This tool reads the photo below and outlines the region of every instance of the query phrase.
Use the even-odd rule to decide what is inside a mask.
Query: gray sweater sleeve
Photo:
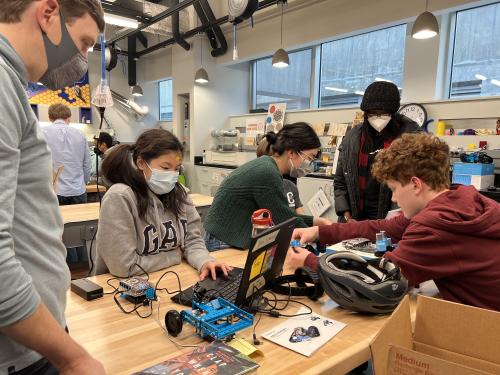
[[[110,190],[104,195],[100,212],[99,225],[97,235],[96,244],[98,256],[102,258],[108,269],[111,274],[122,277],[126,277],[132,274],[140,274],[142,271],[135,264],[139,265],[148,272],[156,271],[178,263],[171,252],[161,252],[147,256],[141,256],[137,247],[137,239],[139,235],[134,221],[137,216],[137,211],[134,200],[127,194],[119,192],[114,192]]]
[[[213,261],[215,260],[209,253],[201,236],[201,219],[190,197],[186,197],[189,204],[185,205],[187,221],[185,237],[185,245],[183,250],[185,259],[190,264],[199,271],[206,262]]]
[[[19,146],[22,137],[21,120],[16,114],[16,104],[11,101],[19,96],[10,84],[9,79],[2,79],[1,103],[9,103],[9,109],[0,106],[3,117],[0,123],[0,237],[0,294],[0,326],[7,326],[29,317],[36,309],[40,300],[38,293],[32,283],[31,276],[27,273],[22,264],[16,257],[12,232],[12,227],[14,215],[14,206],[19,175],[20,156],[21,152]],[[6,74],[1,69],[0,74]]]

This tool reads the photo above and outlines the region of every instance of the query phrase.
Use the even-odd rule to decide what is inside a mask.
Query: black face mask
[[[103,153],[98,147],[94,147],[94,153],[98,156],[104,155],[103,154]]]

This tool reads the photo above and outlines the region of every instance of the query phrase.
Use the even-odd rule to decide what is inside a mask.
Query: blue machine
[[[393,245],[390,237],[387,237],[385,231],[382,231],[376,234],[376,248],[375,255],[377,256],[381,256],[387,251],[391,251],[398,245]]]
[[[205,303],[193,300],[192,305],[192,310],[182,310],[180,314],[183,322],[186,322],[195,327],[196,333],[205,339],[221,340],[231,336],[238,331],[244,329],[253,325],[253,315],[237,307],[233,304],[222,298],[217,298]]]

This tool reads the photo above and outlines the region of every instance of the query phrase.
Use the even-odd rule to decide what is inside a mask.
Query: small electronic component
[[[140,301],[144,299],[149,299],[151,300],[155,298],[154,287],[145,279],[138,276],[135,276],[127,279],[120,280],[119,285],[120,289],[123,293],[122,294],[126,299],[130,300],[135,303]]]
[[[393,245],[392,242],[391,238],[386,235],[385,231],[380,231],[380,232],[376,234],[376,246],[375,255],[377,256],[381,256],[387,251],[392,251],[398,245]]]
[[[355,238],[343,241],[342,240],[342,244],[345,249],[350,250],[363,251],[361,252],[374,253],[375,251],[375,246],[369,239],[363,238]]]
[[[292,240],[290,243],[290,247],[302,247],[308,250],[318,256],[326,251],[326,247],[325,247],[318,243],[314,246],[310,244],[304,245],[301,244],[299,240]]]

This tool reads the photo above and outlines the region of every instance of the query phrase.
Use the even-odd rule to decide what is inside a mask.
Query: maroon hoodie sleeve
[[[414,222],[412,222],[408,227],[403,238],[399,242],[398,246],[393,252],[387,253],[383,256],[389,259],[400,267],[403,274],[408,280],[409,284],[413,286],[425,281],[438,279],[452,275],[460,272],[460,259],[454,258],[453,245],[449,241],[445,241],[430,228]]]
[[[389,220],[370,220],[347,223],[337,223],[326,226],[319,226],[319,241],[323,244],[334,244],[344,240],[359,237],[363,237],[375,242],[375,235],[382,230],[395,242],[400,241],[410,221],[402,214]],[[312,253],[305,258],[304,266],[311,268],[313,271],[317,271],[318,261],[318,257]]]
[[[410,222],[410,220],[406,219],[402,213],[401,215],[388,220],[369,220],[347,223],[337,223],[326,226],[319,226],[319,241],[323,244],[334,244],[344,240],[359,237],[363,237],[375,242],[376,233],[383,231],[395,242],[400,241],[406,229]]]

